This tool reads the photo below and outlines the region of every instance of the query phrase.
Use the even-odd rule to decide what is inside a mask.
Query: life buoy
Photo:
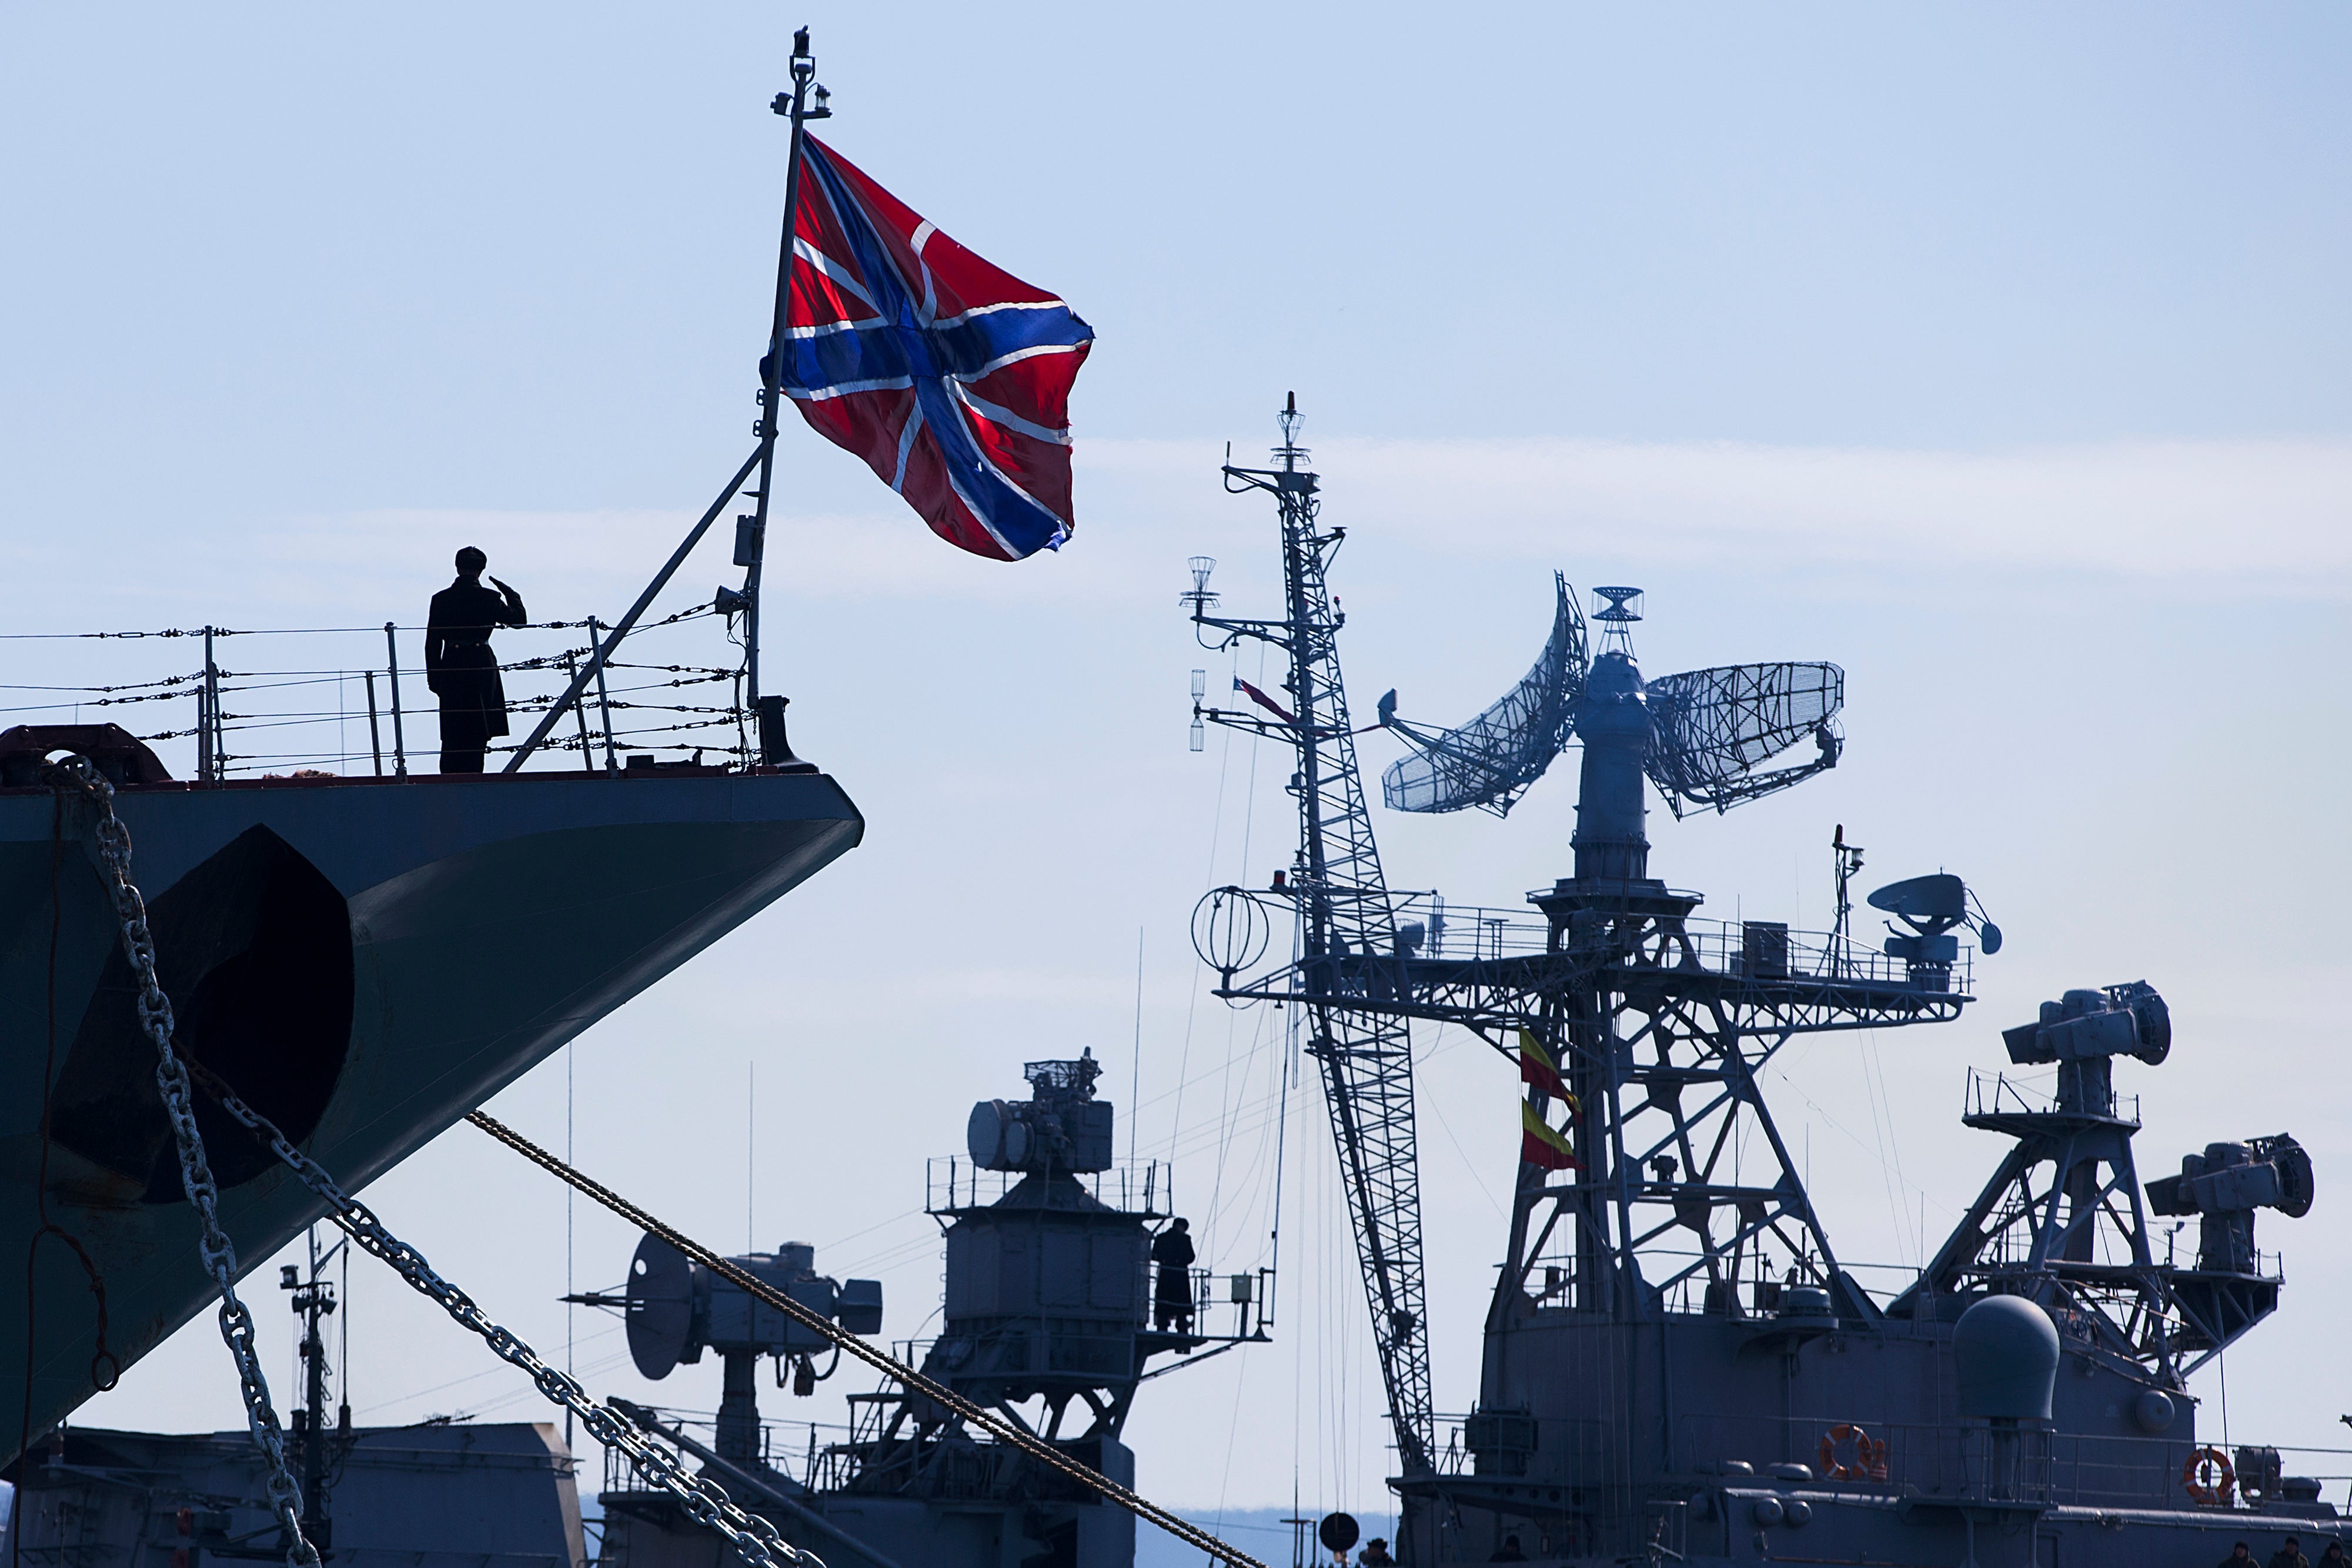
[[[2192,1501],[2204,1506],[2228,1506],[2232,1500],[2235,1488],[2234,1471],[2229,1458],[2221,1448],[2209,1446],[2193,1449],[2182,1468],[2182,1485]]]
[[[1820,1474],[1827,1480],[1887,1479],[1887,1443],[1872,1439],[1861,1427],[1851,1423],[1840,1423],[1830,1427],[1821,1440],[1819,1448]],[[1850,1462],[1840,1458],[1841,1450],[1850,1447],[1853,1455]]]

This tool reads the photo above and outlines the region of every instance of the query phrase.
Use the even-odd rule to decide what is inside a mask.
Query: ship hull
[[[829,777],[664,771],[645,776],[534,775],[125,789],[118,797],[184,1047],[277,1120],[349,1188],[369,1182],[602,1018],[856,844],[864,819]],[[40,1433],[87,1398],[111,1369],[98,1362],[99,1299],[72,1244],[39,1231],[45,1219],[80,1245],[104,1290],[105,1353],[124,1368],[204,1308],[211,1295],[153,1079],[154,1054],[138,1032],[130,977],[97,863],[89,803],[37,789],[0,791],[0,1071],[9,1090],[0,1118],[0,1178],[15,1195],[0,1210],[0,1259],[30,1259],[28,1292],[0,1291],[0,1408]],[[221,1209],[243,1266],[252,1269],[320,1216],[314,1199],[208,1104],[200,1117],[223,1188]],[[15,1451],[17,1423],[0,1419],[0,1449]]]

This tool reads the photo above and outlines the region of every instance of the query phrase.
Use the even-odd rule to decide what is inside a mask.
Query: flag
[[[1582,1167],[1564,1133],[1551,1128],[1530,1103],[1521,1100],[1523,1133],[1522,1162],[1551,1170]]]
[[[804,137],[780,385],[814,429],[863,459],[944,538],[972,553],[1010,561],[1061,546],[1073,528],[1067,397],[1094,333],[1065,303],[1006,274],[947,236],[814,137]]]
[[[1236,676],[1234,681],[1234,689],[1247,695],[1257,704],[1295,727],[1297,722],[1297,717],[1261,690],[1250,683]]]
[[[1574,1097],[1568,1089],[1556,1060],[1530,1030],[1522,1028],[1518,1032],[1518,1059],[1522,1082],[1542,1091],[1553,1098],[1574,1103]]]

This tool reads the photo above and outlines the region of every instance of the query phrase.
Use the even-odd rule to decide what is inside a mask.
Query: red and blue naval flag
[[[780,387],[820,434],[862,458],[944,538],[975,554],[1013,561],[1063,544],[1073,528],[1067,395],[1093,340],[1092,329],[1062,301],[1015,278],[948,237],[816,138],[805,137]]]

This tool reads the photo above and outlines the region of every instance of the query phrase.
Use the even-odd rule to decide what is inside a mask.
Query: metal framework
[[[1548,919],[1546,953],[1455,960],[1364,954],[1322,969],[1336,989],[1318,991],[1304,961],[1221,989],[1230,998],[1286,1000],[1462,1025],[1509,1057],[1525,1030],[1558,1060],[1577,1105],[1572,1135],[1584,1168],[1563,1179],[1524,1165],[1495,1310],[1506,1310],[1538,1268],[1552,1268],[1538,1298],[1636,1320],[1656,1316],[1670,1291],[1702,1277],[1719,1310],[1739,1315],[1734,1283],[1753,1273],[1766,1241],[1776,1239],[1797,1281],[1830,1288],[1841,1310],[1867,1310],[1858,1287],[1842,1274],[1756,1081],[1773,1055],[1795,1035],[1953,1020],[1970,998],[1963,990],[1932,988],[1898,964],[1847,949],[1838,938],[1757,922],[1708,931],[1689,917],[1699,898],[1660,887],[1595,889],[1567,881],[1533,897]],[[1540,1092],[1533,1096],[1538,1114],[1552,1109]],[[1556,1242],[1568,1258],[1546,1263]]]
[[[1281,649],[1288,657],[1287,709],[1259,695],[1263,715],[1195,706],[1195,716],[1292,744],[1299,763],[1289,786],[1299,805],[1299,843],[1286,894],[1295,907],[1297,998],[1308,1014],[1309,1051],[1319,1062],[1337,1146],[1350,1197],[1351,1218],[1402,1468],[1408,1477],[1429,1472],[1434,1438],[1409,1024],[1400,1012],[1367,1009],[1349,994],[1343,977],[1352,960],[1395,952],[1398,934],[1362,788],[1335,642],[1345,617],[1330,601],[1326,572],[1346,530],[1318,528],[1318,479],[1295,440],[1299,419],[1294,393],[1281,418],[1285,439],[1270,469],[1223,466],[1227,492],[1264,491],[1276,499],[1282,537],[1286,612],[1279,620],[1213,615],[1206,565],[1195,563],[1195,589],[1185,596],[1202,644],[1218,652],[1252,639]]]
[[[2042,1304],[2069,1333],[2119,1362],[2132,1364],[2162,1386],[2183,1387],[2187,1378],[2276,1309],[2283,1282],[2257,1253],[2225,1260],[2200,1254],[2194,1269],[2156,1260],[2131,1143],[2140,1125],[2137,1097],[2117,1096],[2103,1062],[2064,1064],[2055,1095],[2043,1096],[2000,1075],[1972,1077],[1964,1124],[2015,1138],[2016,1142],[1905,1301],[1917,1316],[1930,1296],[1956,1296],[1979,1289],[2031,1297]],[[2271,1140],[2257,1140],[2254,1153],[2267,1157]]]

